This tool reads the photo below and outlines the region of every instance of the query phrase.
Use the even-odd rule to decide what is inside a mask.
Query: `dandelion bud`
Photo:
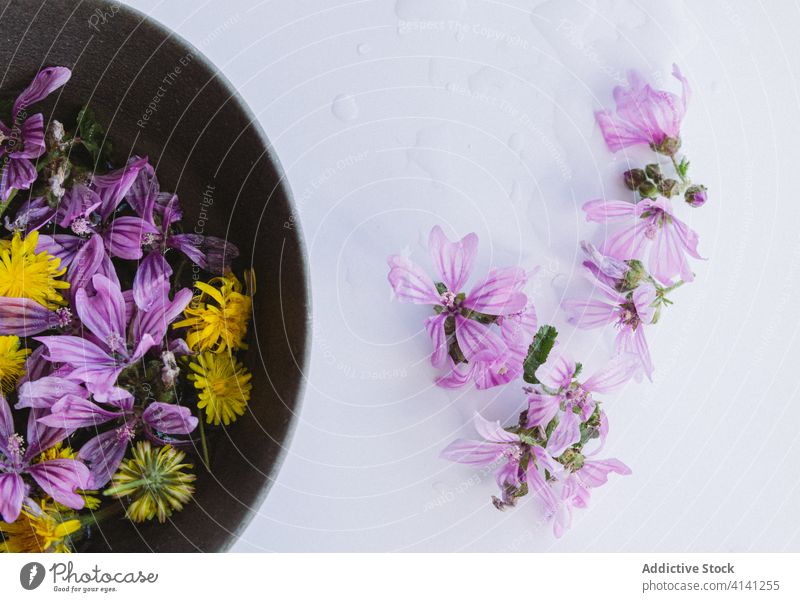
[[[692,185],[686,191],[684,197],[686,202],[693,207],[700,207],[704,205],[707,199],[707,190],[705,186],[701,185]]]
[[[635,190],[648,179],[643,169],[637,169],[626,170],[623,174],[624,181],[627,188],[631,190]]]

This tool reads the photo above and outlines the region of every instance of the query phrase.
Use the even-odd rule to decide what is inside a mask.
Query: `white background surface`
[[[266,503],[234,549],[240,551],[455,551],[800,551],[800,466],[797,315],[800,267],[800,88],[800,7],[794,2],[730,2],[466,0],[292,0],[254,1],[137,0],[130,2],[199,47],[239,89],[275,145],[296,196],[310,254],[315,315],[314,350],[307,394],[286,462]],[[596,234],[577,209],[586,199],[623,194],[618,180],[627,158],[605,150],[592,111],[611,103],[611,91],[628,67],[637,67],[671,90],[679,90],[668,71],[678,61],[695,90],[683,131],[694,178],[709,186],[711,201],[701,210],[679,207],[680,216],[699,232],[706,262],[696,263],[697,281],[674,294],[675,305],[649,335],[657,369],[655,383],[632,384],[605,404],[612,426],[607,452],[632,466],[633,476],[611,478],[562,540],[554,540],[534,501],[500,514],[489,503],[495,488],[491,474],[438,460],[438,451],[455,436],[473,436],[469,418],[476,408],[501,421],[516,415],[524,401],[517,385],[485,392],[437,390],[427,358],[431,346],[421,327],[427,310],[390,301],[385,256],[403,251],[428,266],[424,243],[431,226],[441,222],[452,237],[476,230],[481,239],[479,264],[542,266],[532,286],[541,319],[561,326],[563,342],[593,371],[609,352],[612,332],[573,333],[556,308],[564,293],[576,289],[577,242]]]

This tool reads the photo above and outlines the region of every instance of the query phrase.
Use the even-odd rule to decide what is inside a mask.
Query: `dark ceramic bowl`
[[[41,67],[61,65],[71,68],[74,74],[64,89],[36,107],[48,117],[75,116],[80,106],[89,103],[113,142],[115,159],[122,162],[131,154],[147,155],[155,167],[163,190],[176,191],[183,203],[185,228],[196,226],[207,233],[229,239],[241,248],[240,269],[252,266],[257,276],[251,344],[244,360],[253,373],[253,393],[248,413],[216,437],[212,451],[210,474],[199,471],[195,500],[164,525],[154,522],[136,525],[120,519],[105,521],[82,548],[88,551],[222,551],[232,544],[262,503],[276,477],[292,431],[303,388],[309,338],[309,292],[304,249],[289,190],[274,152],[254,117],[224,77],[192,46],[145,16],[114,2],[67,0],[0,0],[0,62],[2,95],[22,90]]]

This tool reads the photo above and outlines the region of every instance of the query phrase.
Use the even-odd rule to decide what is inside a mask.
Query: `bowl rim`
[[[303,309],[305,331],[301,356],[295,355],[297,366],[301,375],[284,438],[271,469],[265,476],[265,482],[235,529],[229,531],[225,539],[213,552],[226,552],[236,543],[255,517],[276,482],[287,456],[298,425],[307,387],[311,358],[313,310],[310,271],[307,247],[296,202],[280,159],[256,115],[229,79],[203,52],[179,34],[153,17],[136,8],[122,2],[113,2],[109,0],[82,0],[85,4],[99,8],[115,7],[118,12],[127,13],[131,18],[138,18],[140,22],[136,29],[144,24],[192,53],[193,61],[197,60],[216,77],[237,108],[244,115],[266,151],[267,157],[278,175],[278,186],[286,200],[298,251],[299,270],[304,292]]]

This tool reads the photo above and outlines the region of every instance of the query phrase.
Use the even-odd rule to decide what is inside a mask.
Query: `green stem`
[[[203,459],[204,464],[206,469],[210,471],[210,465],[209,456],[205,432],[204,425],[205,420],[202,415],[198,421],[200,433],[201,444],[201,448]]]
[[[117,503],[112,503],[95,512],[91,512],[86,515],[80,516],[80,520],[82,528],[90,526],[96,525],[105,520],[113,517],[120,513],[121,509],[121,505]]]
[[[684,285],[685,283],[683,280],[679,280],[679,281],[669,287],[662,290],[662,295],[665,295],[670,293],[680,287]]]

